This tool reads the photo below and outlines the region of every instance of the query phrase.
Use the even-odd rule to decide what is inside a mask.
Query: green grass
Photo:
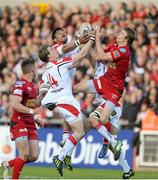
[[[67,171],[69,170],[64,169],[64,175],[62,179],[101,179],[121,179],[122,175],[122,171],[112,170],[106,170],[88,169],[74,169],[73,172]],[[55,169],[51,168],[33,167],[24,167],[23,172],[22,170],[21,178],[27,178],[32,179],[30,178],[41,179],[47,178],[50,179],[61,179],[60,175],[58,173]],[[155,172],[142,171],[144,172],[136,172],[135,176],[131,179],[158,179],[158,174],[155,170]],[[2,175],[2,171],[0,168],[0,172]],[[1,179],[3,177],[1,176],[0,176]]]

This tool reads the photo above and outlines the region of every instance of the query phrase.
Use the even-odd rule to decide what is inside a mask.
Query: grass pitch
[[[121,179],[122,177],[122,171],[112,170],[106,170],[88,169],[79,169],[75,168],[72,172],[67,170],[68,169],[64,169],[64,175],[65,176],[61,177],[60,176],[56,170],[52,168],[34,167],[24,167],[23,172],[22,170],[21,178],[28,179]],[[136,172],[134,177],[131,178],[134,179],[158,179],[158,172],[154,171],[156,172],[141,171],[143,172],[137,171],[139,172]],[[0,169],[0,178],[2,178],[2,169]]]

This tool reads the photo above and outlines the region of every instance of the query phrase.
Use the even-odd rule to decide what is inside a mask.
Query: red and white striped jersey
[[[64,54],[62,51],[63,44],[54,44],[52,47],[52,49],[54,49],[58,51],[59,55],[59,59],[63,58],[64,57],[72,57],[74,55],[79,53],[80,52],[80,48],[78,47],[77,47],[73,50]],[[73,79],[76,71],[76,68],[72,68],[74,69],[69,70],[69,72],[71,79]]]
[[[49,103],[59,103],[64,101],[65,103],[65,98],[68,97],[73,96],[72,89],[72,81],[69,73],[69,69],[68,69],[72,64],[72,59],[69,57],[65,58],[62,58],[60,62],[51,62],[47,63],[47,67],[42,77],[42,80],[44,84],[49,84],[50,86],[50,87],[46,95],[43,99],[41,103],[42,103],[42,105]]]

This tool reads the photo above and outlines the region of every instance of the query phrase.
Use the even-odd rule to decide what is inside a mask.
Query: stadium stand
[[[131,1],[131,2],[127,4],[123,2],[118,3],[115,8],[108,3],[100,4],[97,8],[92,10],[89,6],[81,7],[77,6],[72,9],[68,8],[61,4],[57,7],[53,7],[52,5],[48,5],[43,11],[37,6],[25,3],[15,7],[5,7],[0,10],[0,124],[4,124],[9,122],[10,109],[9,104],[9,100],[12,87],[16,80],[21,74],[20,67],[21,59],[30,56],[36,59],[38,65],[37,70],[39,78],[43,72],[43,65],[38,59],[37,53],[38,49],[41,44],[51,44],[51,38],[50,34],[52,29],[57,26],[64,27],[68,35],[69,41],[76,39],[78,30],[81,23],[85,21],[89,22],[93,25],[100,24],[102,27],[103,35],[101,39],[102,44],[111,44],[115,42],[114,32],[125,26],[129,26],[134,27],[137,33],[137,39],[133,46],[135,55],[127,78],[126,79],[126,91],[124,97],[123,111],[121,121],[122,127],[129,128],[139,128],[145,112],[149,109],[151,109],[156,113],[158,113],[158,10],[156,6],[152,4],[144,5],[143,3]],[[86,58],[77,70],[74,81],[74,84],[78,82],[82,79],[89,79],[92,75],[92,70]],[[80,93],[75,96],[81,102],[83,112],[88,116],[90,112],[94,109],[92,102],[94,95]],[[55,113],[47,111],[42,118],[47,118],[50,123],[56,122],[60,124],[60,120],[55,121],[51,119],[60,118]]]

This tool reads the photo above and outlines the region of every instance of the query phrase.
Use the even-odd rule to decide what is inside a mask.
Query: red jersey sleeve
[[[14,86],[13,91],[13,95],[19,96],[22,97],[25,91],[25,83],[27,82],[23,81],[17,81],[15,85]]]
[[[105,54],[106,53],[110,51],[110,47],[105,47],[104,50]]]
[[[112,57],[113,61],[123,59],[130,58],[130,53],[128,47],[118,47],[112,50],[110,50],[110,53]]]

